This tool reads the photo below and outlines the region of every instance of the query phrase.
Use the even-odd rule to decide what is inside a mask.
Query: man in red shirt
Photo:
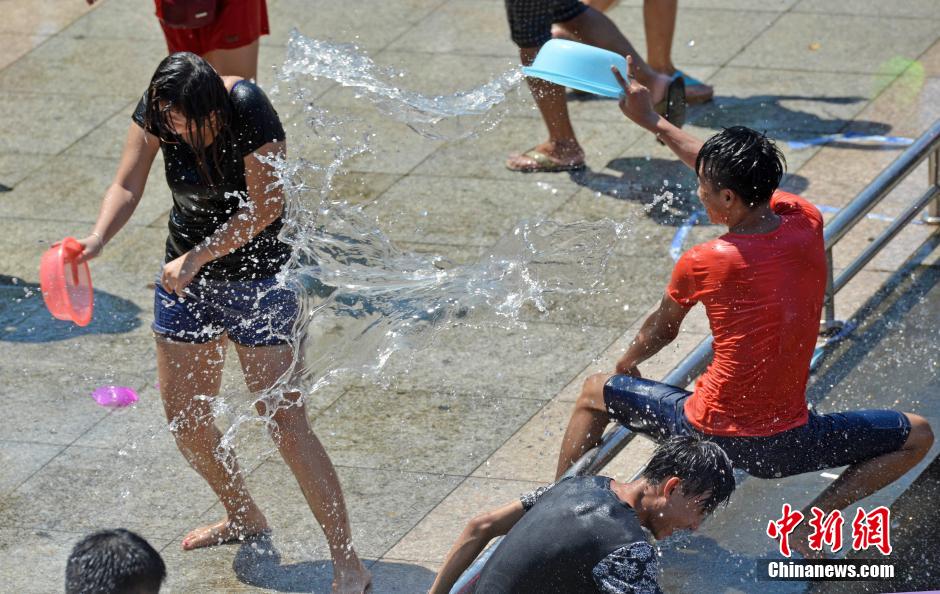
[[[704,143],[670,124],[651,109],[648,91],[633,79],[628,82],[615,72],[625,92],[619,106],[628,118],[654,134],[699,175],[699,197],[713,223],[727,226],[728,232],[717,239],[691,248],[677,263],[658,310],[647,319],[616,367],[617,374],[592,375],[585,383],[563,440],[557,471],[559,476],[586,451],[597,445],[610,419],[661,439],[678,434],[702,435],[722,446],[734,465],[759,478],[773,478],[844,466],[850,467],[809,505],[828,510],[841,509],[896,480],[924,457],[934,441],[930,425],[921,416],[888,410],[868,410],[821,415],[808,411],[805,390],[818,330],[826,280],[822,215],[803,198],[777,190],[784,170],[782,154],[766,136],[744,127],[727,128]],[[674,340],[688,311],[700,301],[705,307],[714,339],[714,359],[691,393],[641,378],[637,366]],[[796,547],[806,555],[808,547]]]

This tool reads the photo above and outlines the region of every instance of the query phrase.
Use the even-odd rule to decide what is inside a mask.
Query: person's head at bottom
[[[142,537],[125,529],[101,530],[86,536],[75,545],[68,559],[66,569],[66,594],[156,594],[166,576],[166,567],[159,553]]]
[[[652,532],[656,539],[663,539],[677,530],[696,530],[704,518],[720,505],[728,500],[735,488],[732,465],[724,450],[715,443],[690,436],[678,436],[669,439],[657,447],[650,461],[640,475],[634,508],[642,525]]]

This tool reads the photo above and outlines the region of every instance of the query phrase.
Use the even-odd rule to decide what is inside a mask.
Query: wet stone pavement
[[[89,232],[117,163],[131,111],[166,49],[149,0],[101,0],[90,9],[80,0],[4,0],[0,32],[0,193],[0,375],[7,413],[0,437],[0,588],[6,592],[60,592],[67,555],[74,541],[95,528],[125,527],[138,531],[160,550],[168,564],[167,592],[327,591],[331,577],[325,543],[290,473],[257,423],[242,427],[235,444],[251,490],[274,526],[273,544],[181,552],[181,538],[193,526],[217,520],[222,510],[205,484],[187,466],[167,430],[159,397],[151,332],[152,281],[161,264],[169,199],[159,156],[140,206],[128,225],[93,265],[97,318],[83,330],[50,318],[38,292],[38,258],[52,240]],[[625,121],[614,101],[573,99],[569,107],[589,165],[583,173],[519,175],[503,168],[505,156],[543,141],[544,130],[526,91],[510,94],[508,112],[496,127],[475,137],[448,142],[431,140],[382,115],[353,93],[323,79],[308,82],[315,104],[373,134],[373,152],[352,159],[336,182],[334,199],[361,205],[400,248],[462,264],[477,262],[524,220],[593,221],[608,218],[630,226],[590,295],[551,295],[546,313],[527,307],[510,327],[455,325],[425,349],[392,355],[380,380],[363,376],[333,383],[309,396],[311,422],[336,462],[350,511],[356,547],[372,566],[376,592],[416,592],[426,589],[445,553],[467,518],[552,479],[561,432],[584,374],[611,367],[648,309],[658,302],[673,262],[670,252],[715,237],[719,229],[705,224],[683,227],[697,208],[693,177],[665,149]],[[752,126],[779,140],[789,166],[785,186],[832,210],[847,204],[898,152],[843,144],[794,150],[786,142],[848,131],[916,137],[940,116],[940,11],[934,1],[876,2],[690,0],[681,4],[673,61],[717,88],[714,102],[691,109],[688,129],[704,137],[735,123]],[[292,27],[312,38],[357,43],[379,64],[403,71],[402,86],[435,96],[475,87],[513,67],[517,52],[509,40],[502,2],[494,0],[366,0],[341,6],[330,0],[269,0],[272,35],[262,39],[260,85],[271,90]],[[935,230],[928,225],[911,225],[838,296],[837,314],[848,319]],[[892,392],[883,376],[909,372],[881,366],[862,372],[867,354],[851,365],[827,400],[858,407]],[[709,332],[698,310],[676,342],[643,368],[648,377],[661,377]],[[702,539],[670,551],[670,562],[723,550],[739,530],[719,517]],[[141,394],[139,405],[118,412],[100,408],[87,396],[103,383],[131,386]],[[834,265],[842,269],[888,223],[871,218],[839,244]],[[293,148],[313,161],[321,154],[316,142],[291,142],[304,128],[299,107],[274,93]],[[644,48],[641,0],[624,0],[609,14],[639,48]],[[889,219],[926,186],[925,165],[874,210]],[[625,478],[642,465],[652,445],[639,438],[609,469]],[[238,366],[227,365],[223,393],[233,402],[248,402]],[[645,208],[668,186],[678,197],[671,205]],[[666,591],[695,591],[678,571]],[[873,396],[859,397],[858,382],[875,387]],[[824,486],[819,482],[794,487],[793,493]],[[729,578],[725,590],[741,590],[742,583]],[[780,508],[776,498],[754,514]],[[925,355],[935,371],[936,351]]]

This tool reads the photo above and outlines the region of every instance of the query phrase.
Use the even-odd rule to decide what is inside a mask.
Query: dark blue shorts
[[[274,346],[288,343],[299,311],[297,295],[292,290],[277,286],[276,278],[239,282],[203,280],[194,282],[187,288],[195,297],[181,298],[164,290],[158,280],[155,289],[154,320],[152,327],[154,332],[174,341],[202,344],[215,339],[226,333],[233,342],[246,346]]]
[[[898,450],[903,446],[911,429],[909,419],[902,413],[890,410],[870,410],[835,413],[821,415],[811,411],[807,424],[774,435],[762,437],[734,437],[703,434],[690,424],[684,412],[685,400],[692,394],[682,389],[657,382],[624,375],[615,375],[608,380],[604,388],[605,404],[612,418],[632,430],[647,434],[660,441],[675,435],[696,435],[716,443],[726,451],[734,466],[760,478],[775,478],[855,464]]]

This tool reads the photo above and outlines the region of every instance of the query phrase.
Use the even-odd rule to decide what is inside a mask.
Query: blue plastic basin
[[[627,68],[625,57],[607,50],[568,40],[552,39],[543,45],[531,66],[523,68],[523,74],[575,89],[607,97],[620,98],[622,90],[610,69],[614,65],[626,76]]]

